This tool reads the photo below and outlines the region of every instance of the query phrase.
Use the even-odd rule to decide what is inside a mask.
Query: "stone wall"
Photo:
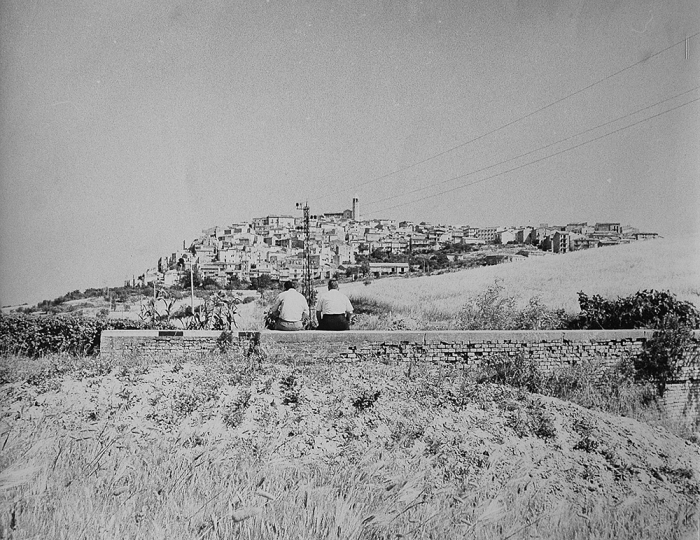
[[[346,362],[370,359],[381,359],[392,362],[425,362],[475,365],[482,358],[494,354],[533,358],[544,372],[589,360],[599,363],[601,367],[615,365],[622,357],[638,355],[654,332],[649,330],[559,331],[482,331],[398,332],[369,331],[330,332],[312,331],[290,332],[237,332],[227,336],[218,331],[119,331],[112,330],[101,333],[101,355],[150,354],[180,356],[217,351],[224,342],[233,342],[247,350],[283,347],[285,354],[304,362],[327,360]],[[675,415],[696,418],[700,417],[700,332],[695,331],[695,349],[686,359],[677,379],[668,384],[665,398],[667,410]]]

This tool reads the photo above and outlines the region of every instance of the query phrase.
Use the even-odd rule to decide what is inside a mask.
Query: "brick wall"
[[[218,331],[193,331],[187,330],[183,331],[165,330],[106,330],[101,332],[100,345],[100,354],[104,356],[115,356],[131,354],[154,354],[180,356],[201,353],[206,353],[218,350],[217,341],[222,333]]]
[[[368,331],[333,332],[308,331],[294,332],[240,332],[230,337],[247,350],[255,347],[284,346],[286,353],[309,362],[320,360],[332,360],[342,362],[379,358],[393,362],[478,363],[481,358],[494,354],[521,355],[535,359],[542,370],[547,371],[588,360],[598,362],[602,366],[612,366],[625,356],[637,356],[654,332],[647,330],[613,330],[595,331],[582,330],[578,331],[486,331],[398,332]],[[218,331],[119,331],[112,330],[101,333],[101,355],[112,355],[154,353],[178,356],[217,351],[222,334]],[[700,331],[696,331],[694,351],[685,359],[678,378],[668,385],[665,397],[666,407],[674,415],[697,419],[700,415]]]

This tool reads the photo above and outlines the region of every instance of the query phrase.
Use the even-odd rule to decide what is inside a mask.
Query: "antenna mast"
[[[310,309],[312,310],[316,299],[316,292],[313,288],[311,261],[310,226],[310,219],[308,202],[302,203],[297,203],[297,208],[303,209],[303,225],[304,237],[303,260],[302,272],[303,276],[302,293],[306,298]]]

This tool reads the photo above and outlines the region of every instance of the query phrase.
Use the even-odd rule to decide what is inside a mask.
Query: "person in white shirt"
[[[319,323],[318,330],[329,330],[340,331],[349,329],[353,308],[350,301],[347,296],[340,292],[338,282],[335,278],[328,281],[328,292],[321,297],[317,304],[317,315]]]
[[[303,330],[306,320],[308,320],[310,312],[306,298],[295,289],[295,283],[288,281],[284,283],[284,292],[279,294],[270,310],[270,315],[276,317],[274,330],[290,331]]]

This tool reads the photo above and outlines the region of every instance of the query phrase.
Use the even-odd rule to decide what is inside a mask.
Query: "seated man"
[[[309,318],[310,312],[306,298],[296,290],[293,282],[288,281],[284,283],[284,292],[280,293],[271,308],[269,314],[275,318],[274,330],[290,331],[303,330],[305,321]]]
[[[328,283],[328,292],[319,299],[317,306],[317,315],[319,323],[318,330],[329,330],[340,331],[349,329],[353,308],[347,296],[340,292],[338,283],[336,279],[331,279]]]

